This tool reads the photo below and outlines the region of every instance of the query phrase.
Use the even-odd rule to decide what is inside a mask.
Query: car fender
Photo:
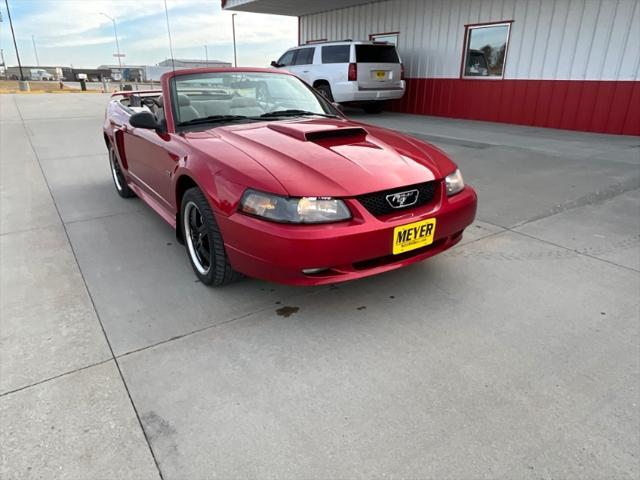
[[[240,199],[247,188],[228,179],[223,175],[221,170],[215,170],[204,162],[189,169],[184,166],[179,166],[174,175],[173,188],[175,195],[176,215],[179,216],[181,208],[181,197],[186,189],[184,187],[185,181],[201,190],[205,195],[209,201],[212,209],[215,213],[227,216],[231,215],[237,208]]]

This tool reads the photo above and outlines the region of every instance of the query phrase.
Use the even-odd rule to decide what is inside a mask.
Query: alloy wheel
[[[212,254],[211,243],[208,231],[201,213],[198,207],[193,201],[189,201],[184,210],[183,221],[185,237],[190,255],[194,265],[200,274],[205,275],[208,273],[211,267]]]
[[[111,149],[110,156],[111,171],[115,185],[118,191],[122,191],[124,183],[124,177],[118,161],[115,152],[115,150]]]

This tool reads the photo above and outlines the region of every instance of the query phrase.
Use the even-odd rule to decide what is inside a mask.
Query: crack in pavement
[[[109,362],[113,360],[112,358],[108,358],[98,362],[93,363],[71,370],[40,380],[5,392],[0,393],[0,398],[15,393],[61,378],[72,374],[78,372],[97,366],[102,365]]]
[[[165,344],[191,336],[195,334],[229,324],[239,320],[245,319],[270,310],[275,306],[271,303],[254,311],[253,311],[213,324],[202,327],[167,339],[117,355],[118,359],[140,352]],[[285,300],[304,298],[312,296],[331,289],[331,287],[321,286],[317,290],[313,290],[307,293],[302,293],[298,295],[291,295]]]
[[[159,476],[161,480],[165,479],[164,478],[159,462],[152,447],[147,433],[144,428],[141,418],[123,374],[122,370],[119,364],[101,318],[97,309],[78,259],[76,252],[71,241],[67,227],[64,223],[60,210],[44,170],[42,164],[26,125],[15,96],[13,98],[15,106],[22,121],[23,127],[28,141],[37,161],[41,173],[45,181],[53,205],[62,224],[62,228],[84,286],[85,291],[91,303],[95,315],[107,345],[111,358],[114,362],[124,389],[132,408]]]
[[[571,210],[586,206],[604,203],[606,201],[614,198],[628,192],[640,189],[640,177],[634,177],[619,183],[608,186],[604,189],[595,191],[581,197],[554,206],[546,212],[540,214],[518,223],[508,228],[516,228],[546,218]]]

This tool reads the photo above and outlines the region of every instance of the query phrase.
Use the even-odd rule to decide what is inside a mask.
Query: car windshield
[[[176,125],[181,126],[244,121],[278,120],[282,118],[308,115],[333,116],[337,115],[336,110],[300,80],[287,74],[263,72],[205,72],[207,73],[175,76],[173,82],[173,103]]]

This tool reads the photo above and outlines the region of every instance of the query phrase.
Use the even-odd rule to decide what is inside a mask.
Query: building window
[[[508,45],[511,22],[503,22],[494,24],[472,25],[466,26],[462,76],[468,78],[502,79],[504,74],[505,61]]]
[[[369,35],[369,40],[383,42],[387,42],[396,46],[398,46],[398,42],[399,32],[392,32],[388,33],[378,33]]]

